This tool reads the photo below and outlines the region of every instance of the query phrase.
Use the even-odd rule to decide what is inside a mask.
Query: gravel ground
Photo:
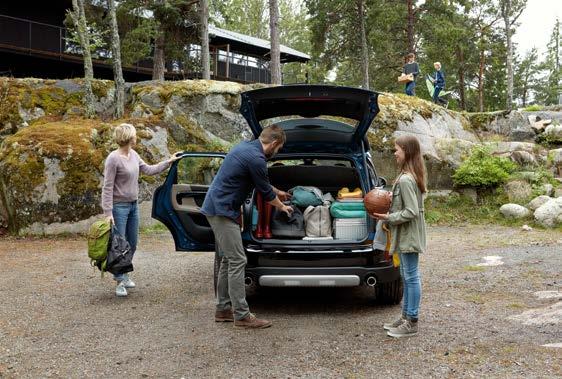
[[[213,255],[208,253],[175,253],[169,234],[143,235],[135,261],[134,279],[138,285],[127,298],[115,298],[113,281],[88,268],[84,239],[71,237],[58,239],[0,239],[0,377],[186,377],[475,377],[562,377],[562,348],[542,345],[562,343],[562,232],[536,230],[526,232],[513,228],[489,226],[434,227],[429,230],[429,252],[423,256],[421,265],[423,293],[419,336],[397,341],[386,336],[381,325],[399,314],[400,307],[379,306],[372,301],[372,289],[360,287],[353,289],[265,289],[249,299],[252,311],[275,322],[272,328],[257,331],[237,330],[228,323],[215,324],[212,284]]]

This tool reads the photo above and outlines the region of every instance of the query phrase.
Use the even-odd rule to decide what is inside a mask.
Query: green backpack
[[[107,220],[101,220],[93,223],[89,230],[87,239],[88,249],[88,256],[91,260],[91,265],[99,268],[103,273],[105,270],[109,243],[111,232],[111,223]]]

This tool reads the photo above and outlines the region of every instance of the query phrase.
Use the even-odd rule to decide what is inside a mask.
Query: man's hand
[[[116,224],[114,223],[114,219],[112,215],[109,216],[108,217],[107,215],[106,220],[110,222],[111,226],[112,225]]]
[[[291,199],[292,197],[292,195],[284,191],[278,190],[277,195],[282,202],[287,201]]]
[[[290,206],[282,204],[284,205],[280,208],[279,209],[284,212],[290,217],[293,212],[293,208]]]

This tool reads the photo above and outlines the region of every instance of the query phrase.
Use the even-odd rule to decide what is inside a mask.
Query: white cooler
[[[337,218],[333,220],[334,239],[344,239],[357,240],[364,239],[367,235],[367,218]]]

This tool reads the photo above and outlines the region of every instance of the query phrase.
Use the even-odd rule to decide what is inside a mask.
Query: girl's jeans
[[[116,228],[121,235],[125,237],[129,244],[134,255],[136,248],[138,239],[139,219],[138,207],[137,200],[133,202],[119,202],[113,204],[113,216]],[[128,279],[128,274],[116,274],[113,279],[119,282]]]
[[[407,319],[412,319],[417,320],[421,296],[421,283],[418,263],[419,263],[419,253],[400,253],[400,272],[403,282],[404,287],[403,296],[403,315],[405,315]]]

